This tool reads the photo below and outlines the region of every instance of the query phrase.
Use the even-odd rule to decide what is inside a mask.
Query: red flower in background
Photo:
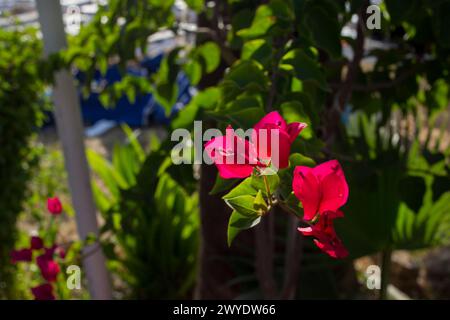
[[[11,259],[12,263],[23,262],[30,262],[32,259],[32,250],[30,249],[20,249],[18,250],[13,250],[10,255],[11,255]]]
[[[32,250],[38,250],[42,249],[44,245],[43,242],[42,238],[41,238],[38,236],[32,236],[30,240],[30,245]]]
[[[46,280],[50,282],[55,282],[58,274],[60,272],[60,268],[57,262],[56,263],[53,259],[49,258],[47,254],[42,254],[44,255],[39,256],[36,258],[36,262],[41,272],[42,277]]]
[[[349,191],[347,183],[342,169],[338,161],[332,160],[323,163],[313,168],[302,166],[297,166],[294,171],[293,186],[294,193],[301,202],[303,206],[305,220],[312,220],[317,213],[322,214],[328,211],[336,212],[342,206],[347,202]]]
[[[340,211],[335,212],[327,212],[320,216],[319,220],[316,224],[311,227],[302,228],[298,228],[299,232],[306,236],[311,236],[315,237],[314,242],[319,248],[330,256],[334,258],[343,258],[348,255],[348,251],[344,246],[342,242],[337,236],[334,229],[333,223],[333,219],[343,217],[343,213]]]
[[[66,255],[66,252],[64,248],[59,246],[56,249],[56,253],[58,254],[61,259],[65,259]]]
[[[43,256],[49,260],[52,260],[55,252],[58,246],[55,243],[53,246],[48,248],[44,248],[44,254],[41,256]]]
[[[58,215],[61,214],[62,210],[62,205],[58,197],[53,197],[55,198],[48,198],[47,201],[47,208],[50,213],[54,215]]]
[[[295,122],[288,125],[278,112],[275,111],[268,114],[259,121],[253,128],[252,138],[251,142],[236,135],[233,129],[229,126],[226,131],[226,135],[214,138],[205,144],[205,150],[216,165],[222,178],[244,178],[250,176],[255,167],[265,168],[270,161],[277,169],[286,168],[288,165],[291,145],[302,129],[306,127],[306,123],[301,123]],[[277,150],[272,150],[272,135],[278,139]]]
[[[55,296],[53,293],[53,288],[51,284],[47,283],[31,288],[31,291],[33,295],[36,300],[55,300]]]

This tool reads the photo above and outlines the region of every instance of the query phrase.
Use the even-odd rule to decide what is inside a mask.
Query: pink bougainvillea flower
[[[38,250],[42,249],[44,245],[43,242],[42,238],[41,238],[38,236],[32,236],[30,240],[30,246],[32,250]]]
[[[61,259],[65,259],[66,255],[66,252],[64,248],[59,246],[56,249],[56,251],[58,255]]]
[[[54,254],[56,250],[58,247],[55,243],[52,247],[48,247],[44,248],[44,254],[41,256],[43,256],[50,260],[53,259]]]
[[[64,259],[66,255],[66,252],[64,248],[55,244],[53,246],[48,248],[44,248],[44,252],[45,251],[43,255],[44,256],[48,259],[50,259],[50,260],[54,258],[55,252],[60,258]]]
[[[287,167],[291,145],[302,129],[307,125],[303,123],[292,123],[288,125],[278,112],[273,111],[264,117],[254,126],[251,138],[251,142],[236,135],[233,129],[229,126],[226,131],[226,135],[214,138],[205,144],[205,150],[216,165],[222,178],[244,178],[250,176],[255,167],[264,168],[270,164],[279,169]],[[272,138],[277,139],[277,150],[272,150]]]
[[[55,300],[55,296],[53,292],[53,288],[51,284],[47,283],[34,287],[30,289],[36,301],[37,300]]]
[[[18,250],[13,250],[10,255],[11,255],[11,259],[12,263],[23,262],[30,262],[32,259],[32,250],[30,249],[20,249]]]
[[[343,171],[337,160],[332,160],[323,163],[313,168],[302,166],[298,166],[294,169],[293,188],[294,193],[301,202],[304,210],[304,219],[309,220],[313,219],[317,213],[321,214],[328,211],[336,212],[342,206],[347,202],[349,190]]]
[[[43,255],[39,256],[36,258],[36,262],[41,272],[42,277],[46,280],[50,282],[55,282],[57,276],[60,271],[60,268],[57,262],[56,263],[53,259],[49,259],[47,255],[43,254]]]
[[[62,205],[58,197],[53,197],[55,198],[48,198],[47,201],[47,207],[49,212],[54,215],[58,215],[61,214],[62,210]]]
[[[253,128],[254,130],[252,138],[252,142],[256,144],[258,153],[258,157],[262,160],[268,161],[272,160],[275,167],[279,169],[286,168],[289,164],[289,158],[291,145],[300,133],[307,125],[304,123],[296,122],[288,124],[276,110],[265,115]],[[276,150],[272,150],[272,137],[275,137],[278,141]]]
[[[226,135],[214,138],[205,144],[205,150],[210,158],[211,158],[218,168],[220,176],[225,179],[232,178],[244,178],[250,176],[255,166],[262,166],[263,164],[258,161],[256,151],[253,144],[246,140],[236,135],[231,126],[228,126],[226,130]]]
[[[323,214],[319,217],[319,221],[314,225],[309,227],[303,228],[298,228],[299,232],[306,236],[311,236],[315,237],[314,242],[319,248],[330,256],[334,258],[345,258],[348,254],[347,250],[341,241],[336,234],[333,224],[333,219],[343,217],[343,213],[340,211],[334,212],[328,211]]]

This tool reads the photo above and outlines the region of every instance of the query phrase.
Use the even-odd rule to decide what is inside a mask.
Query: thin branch
[[[181,26],[180,28],[185,31],[188,32],[199,34],[203,34],[208,35],[211,39],[213,41],[220,47],[222,56],[223,57],[227,64],[231,66],[237,59],[233,52],[232,51],[221,39],[217,31],[207,27],[188,28],[185,26]]]
[[[268,98],[266,106],[266,110],[267,112],[272,111],[273,107],[273,105],[276,93],[276,82],[279,75],[278,72],[279,66],[279,62],[283,56],[285,52],[284,47],[288,40],[290,39],[291,35],[288,35],[285,39],[281,40],[276,47],[278,50],[275,55],[273,61],[272,71],[270,79],[270,86]]]
[[[363,12],[362,8],[367,7],[363,4],[359,11],[359,17],[357,25],[357,34],[355,42],[353,60],[348,63],[347,68],[347,72],[346,77],[341,86],[338,98],[338,107],[340,111],[344,110],[347,103],[350,100],[354,84],[353,83],[356,77],[358,71],[359,65],[363,56],[364,50],[364,44],[365,36],[364,38],[363,19]]]
[[[399,76],[394,79],[390,81],[376,83],[366,84],[368,85],[360,84],[353,84],[352,86],[352,90],[354,91],[367,92],[371,92],[379,90],[388,89],[396,86],[400,84],[404,81],[411,76],[415,74],[416,71],[414,67],[400,74],[399,75]],[[332,88],[337,88],[341,86],[341,84],[333,83],[331,83],[330,86]]]

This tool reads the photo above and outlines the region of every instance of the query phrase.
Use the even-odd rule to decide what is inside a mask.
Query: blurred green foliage
[[[19,28],[14,30],[0,29],[0,36],[0,173],[0,180],[4,186],[0,192],[0,298],[14,297],[14,281],[12,276],[13,268],[10,263],[10,252],[14,246],[16,234],[16,220],[28,195],[27,190],[27,184],[38,161],[38,149],[32,148],[30,139],[43,120],[43,93],[44,89],[39,70],[39,61],[41,54],[41,43],[38,39],[36,28]]]
[[[427,149],[419,139],[418,133],[412,139],[400,135],[393,119],[384,125],[375,115],[369,117],[360,111],[351,116],[348,128],[348,138],[344,140],[349,144],[346,154],[353,154],[355,160],[344,162],[350,185],[357,186],[352,190],[347,208],[350,213],[344,221],[337,221],[337,227],[354,258],[388,249],[398,249],[411,250],[427,248],[450,243],[450,182],[449,175],[450,169],[444,153],[438,149]],[[420,123],[416,123],[419,132],[423,128]],[[434,159],[428,159],[427,155],[432,155]]]
[[[191,297],[197,271],[197,264],[199,237],[198,195],[194,188],[178,184],[174,179],[183,175],[192,177],[191,167],[174,166],[166,145],[160,145],[156,139],[150,140],[151,150],[149,154],[144,151],[133,132],[127,126],[123,126],[128,138],[125,144],[115,144],[111,162],[94,151],[88,150],[89,163],[98,180],[93,182],[95,199],[105,221],[102,230],[102,239],[109,266],[113,273],[126,284],[129,291],[125,290],[124,294],[129,298],[148,299],[181,299]],[[188,186],[193,186],[188,180],[183,182]]]

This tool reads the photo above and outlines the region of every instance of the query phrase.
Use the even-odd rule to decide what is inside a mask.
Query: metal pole
[[[90,176],[85,153],[83,134],[83,127],[80,112],[79,100],[72,76],[68,70],[62,70],[55,73],[55,83],[53,91],[53,99],[55,106],[55,115],[58,134],[62,144],[66,168],[68,172],[69,186],[71,192],[73,205],[76,212],[77,227],[80,239],[84,239],[91,234],[98,235],[98,227],[96,215],[96,209],[93,199],[90,181]],[[60,3],[56,0],[38,0],[36,3],[39,14],[39,20],[43,37],[45,56],[66,48],[66,39]],[[87,254],[83,261],[83,265],[87,276],[89,290],[92,299],[111,299],[111,288],[109,276],[106,268],[104,254],[97,243],[85,249]]]

